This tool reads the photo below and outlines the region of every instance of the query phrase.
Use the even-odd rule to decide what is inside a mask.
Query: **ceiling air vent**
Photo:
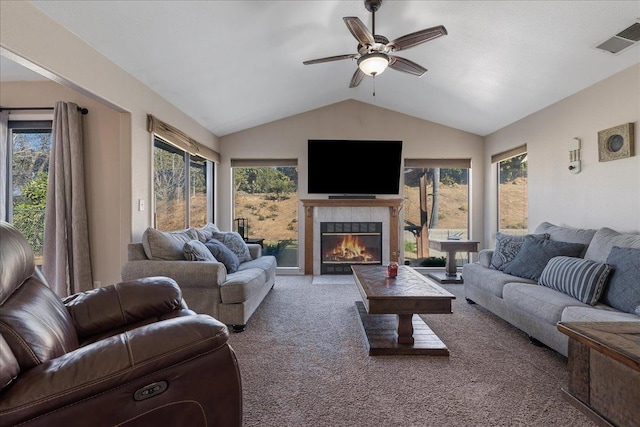
[[[613,54],[618,54],[637,43],[640,41],[640,22],[637,22],[595,47]]]

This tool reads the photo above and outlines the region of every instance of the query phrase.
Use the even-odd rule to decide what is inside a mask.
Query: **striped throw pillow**
[[[600,263],[580,258],[563,256],[559,256],[553,258],[548,262],[543,271],[538,282],[541,285],[551,288],[569,295],[589,305],[595,305],[601,296],[612,268],[609,264]]]

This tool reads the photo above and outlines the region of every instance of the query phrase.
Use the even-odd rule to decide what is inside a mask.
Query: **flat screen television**
[[[402,152],[402,141],[356,140],[308,140],[308,194],[350,195],[378,195],[399,194]]]

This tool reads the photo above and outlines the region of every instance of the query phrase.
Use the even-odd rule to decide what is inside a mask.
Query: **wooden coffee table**
[[[451,301],[456,297],[435,283],[408,266],[399,266],[397,278],[387,278],[387,267],[376,265],[353,265],[352,269],[356,284],[363,299],[355,303],[369,344],[369,355],[435,355],[446,356],[450,354],[448,348],[417,314],[443,314],[452,312]]]

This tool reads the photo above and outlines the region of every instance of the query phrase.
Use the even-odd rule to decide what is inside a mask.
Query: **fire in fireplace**
[[[382,240],[382,222],[322,222],[320,226],[321,238],[321,274],[351,274],[350,266],[354,264],[381,264]]]

